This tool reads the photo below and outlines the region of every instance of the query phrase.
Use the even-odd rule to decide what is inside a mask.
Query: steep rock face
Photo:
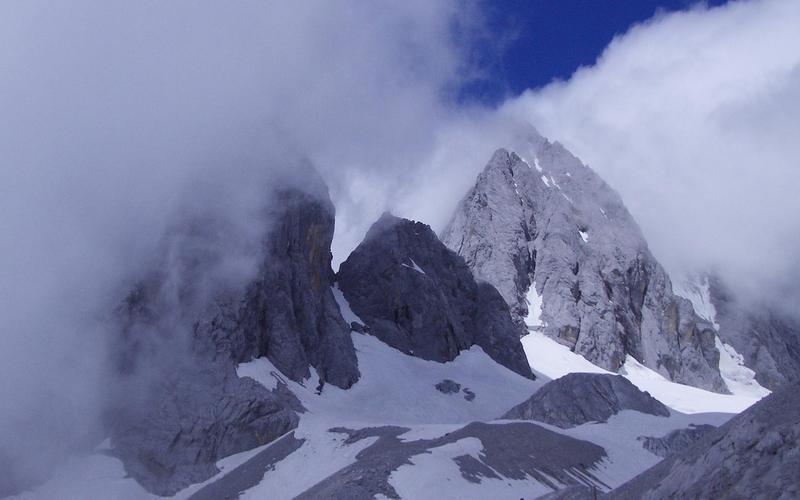
[[[667,458],[627,483],[612,491],[608,496],[614,499],[707,498],[797,498],[800,494],[800,449],[797,445],[800,435],[800,385],[787,385],[757,403],[707,435],[687,450]]]
[[[524,376],[533,377],[519,339],[522,328],[511,321],[507,306],[494,287],[486,283],[478,284],[462,259],[442,244],[427,225],[398,218],[386,213],[370,228],[365,239],[340,266],[338,284],[353,311],[368,325],[369,332],[389,345],[409,354],[425,359],[443,362],[452,360],[463,350],[477,344],[497,362]]]
[[[215,464],[222,457],[270,442],[296,426],[301,405],[282,382],[270,391],[250,379],[237,377],[236,364],[264,355],[288,378],[300,382],[309,377],[314,366],[322,384],[327,382],[347,389],[359,378],[356,356],[348,328],[333,297],[330,245],[333,232],[333,208],[321,179],[306,177],[303,191],[287,185],[275,191],[261,231],[249,235],[249,227],[258,221],[246,221],[244,234],[235,221],[217,217],[195,218],[172,229],[165,239],[163,258],[128,296],[115,315],[121,334],[114,361],[120,380],[109,415],[114,452],[122,459],[127,472],[155,494],[170,495],[189,484],[207,479],[217,471]]]
[[[732,346],[743,358],[744,364],[755,372],[755,378],[762,385],[773,390],[785,384],[800,382],[800,321],[785,314],[767,304],[751,304],[743,302],[717,276],[709,279],[710,299],[714,307],[715,319],[719,325],[719,336],[723,342]]]
[[[570,428],[588,422],[603,422],[613,415],[623,410],[633,410],[658,416],[669,416],[670,412],[664,405],[647,393],[641,391],[625,378],[617,375],[585,373],[571,373],[550,382],[544,386],[529,399],[508,411],[502,418],[513,419],[534,420],[547,423],[562,428]]]
[[[291,380],[300,381],[311,376],[309,366],[316,368],[322,382],[327,382],[346,389],[357,381],[359,375],[349,327],[343,319],[331,290],[334,276],[331,266],[332,255],[330,249],[334,228],[334,209],[325,189],[323,198],[295,189],[290,189],[277,192],[271,219],[275,221],[264,244],[266,253],[258,277],[248,288],[235,330],[224,335],[236,341],[231,343],[231,351],[236,361],[247,361],[255,357],[265,356]]]
[[[124,463],[127,472],[152,493],[169,496],[191,484],[205,480],[219,472],[215,464],[220,458],[268,443],[296,427],[298,423],[297,411],[303,410],[292,394],[283,385],[279,390],[269,391],[251,379],[237,377],[232,363],[225,361],[215,362],[199,357],[192,360],[192,365],[180,364],[174,369],[159,373],[160,383],[152,388],[147,395],[136,399],[140,407],[136,409],[126,408],[124,415],[116,416],[112,438],[113,451]]]
[[[537,135],[524,144],[526,160],[502,148],[495,153],[441,235],[443,243],[463,257],[478,280],[493,284],[510,306],[515,321],[540,330],[606,370],[618,371],[628,354],[672,380],[715,391],[727,391],[718,371],[719,354],[715,347],[713,326],[695,314],[689,301],[673,294],[669,277],[649,251],[642,234],[616,192],[558,143],[552,144]]]

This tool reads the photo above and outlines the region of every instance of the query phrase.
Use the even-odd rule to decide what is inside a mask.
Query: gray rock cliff
[[[727,392],[718,370],[719,354],[715,347],[713,325],[696,315],[689,301],[673,294],[669,277],[650,252],[643,235],[616,192],[558,143],[551,143],[535,134],[522,147],[524,158],[503,148],[496,152],[456,210],[451,221],[441,234],[442,242],[463,257],[479,282],[492,283],[509,305],[516,322],[545,333],[597,365],[616,372],[630,355],[671,380],[719,392]]]
[[[218,471],[214,463],[225,456],[268,443],[297,426],[299,412],[305,411],[280,377],[273,391],[236,373],[236,364],[265,356],[288,378],[304,384],[314,367],[322,382],[348,389],[360,377],[350,332],[333,297],[330,246],[335,215],[324,184],[308,171],[301,189],[285,183],[277,185],[262,219],[245,223],[263,222],[262,231],[250,239],[237,230],[237,222],[217,217],[193,217],[173,227],[165,239],[162,258],[128,296],[114,316],[121,334],[114,361],[119,380],[109,414],[113,451],[123,462],[127,472],[152,492],[169,496],[187,485],[206,479]]]

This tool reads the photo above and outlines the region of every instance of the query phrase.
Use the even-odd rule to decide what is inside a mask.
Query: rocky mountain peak
[[[695,314],[689,301],[673,295],[669,278],[649,250],[643,235],[616,192],[561,145],[533,137],[523,144],[519,154],[502,149],[496,151],[470,191],[460,203],[450,223],[440,235],[443,242],[464,258],[477,280],[493,284],[508,303],[515,321],[533,330],[539,330],[607,370],[617,371],[629,355],[670,379],[716,391],[726,391],[718,369],[719,354],[714,345],[714,326]]]
[[[476,282],[462,258],[446,247],[426,224],[403,219],[384,213],[368,232],[364,240],[339,267],[338,284],[354,313],[366,323],[369,332],[391,346],[411,355],[440,362],[453,360],[461,351],[477,344],[497,362],[526,377],[533,377],[519,340],[522,329],[512,322],[507,306],[493,286]]]

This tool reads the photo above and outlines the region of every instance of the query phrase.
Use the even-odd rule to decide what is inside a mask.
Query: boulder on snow
[[[440,392],[447,394],[453,394],[457,393],[461,391],[461,384],[449,379],[445,379],[435,385],[435,388]]]
[[[564,428],[570,428],[587,422],[604,421],[623,410],[633,410],[658,416],[669,416],[670,412],[664,405],[647,393],[641,391],[628,380],[618,375],[586,373],[571,373],[548,383],[536,392],[531,398],[508,411],[502,418],[509,419],[535,420]]]

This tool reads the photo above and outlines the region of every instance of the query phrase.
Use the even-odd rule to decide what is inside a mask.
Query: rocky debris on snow
[[[263,478],[265,473],[279,462],[296,451],[305,443],[305,439],[297,439],[292,432],[276,441],[266,449],[260,452],[241,466],[208,485],[202,488],[190,496],[188,500],[237,500],[242,492],[257,485]]]
[[[472,401],[476,398],[476,394],[471,390],[470,389],[465,387],[462,391],[464,394],[464,399],[468,401]]]
[[[641,391],[625,378],[617,375],[585,373],[571,373],[548,383],[536,392],[531,398],[508,411],[502,418],[509,419],[535,420],[564,428],[569,428],[589,422],[604,422],[613,415],[623,410],[633,410],[653,415],[666,417],[671,414],[665,406],[647,393]]]
[[[629,482],[612,491],[609,497],[615,499],[708,498],[800,498],[800,449],[797,445],[800,440],[800,386],[794,384],[785,386],[760,401],[718,428],[712,431],[684,451],[668,457]]]
[[[462,351],[477,344],[495,361],[524,376],[534,378],[519,339],[524,329],[512,321],[506,303],[494,287],[486,283],[477,284],[463,259],[440,242],[429,226],[385,213],[369,230],[364,240],[339,267],[338,284],[354,313],[369,326],[369,333],[402,352],[425,359],[442,362],[451,361]]]
[[[696,315],[689,300],[673,295],[669,277],[650,252],[643,235],[616,192],[558,143],[551,143],[533,132],[519,149],[524,157],[504,149],[496,151],[472,188],[462,200],[440,239],[465,260],[479,282],[492,283],[509,305],[516,322],[545,333],[602,368],[617,372],[628,354],[673,381],[719,392],[727,391],[718,369],[719,358],[712,324]]]
[[[398,427],[383,427],[354,430],[339,428],[330,431],[348,433],[347,445],[368,437],[378,437],[377,441],[359,453],[356,462],[335,473],[297,497],[299,499],[328,498],[371,499],[380,494],[390,498],[400,498],[389,481],[392,473],[402,466],[411,463],[413,456],[429,453],[437,448],[468,438],[479,438],[483,448],[479,456],[463,455],[452,458],[465,480],[476,484],[488,479],[523,480],[530,477],[554,490],[565,485],[590,484],[608,491],[608,486],[595,476],[594,470],[606,456],[605,450],[598,445],[559,434],[530,423],[490,424],[476,422],[438,438],[409,441],[401,441],[398,437],[409,429]]]
[[[435,385],[437,390],[445,394],[454,394],[460,392],[461,388],[461,385],[454,381],[449,379],[445,379]]]
[[[672,431],[663,437],[643,437],[639,438],[642,442],[644,448],[658,456],[663,457],[684,451],[711,431],[716,428],[711,425],[692,425],[689,427]]]

